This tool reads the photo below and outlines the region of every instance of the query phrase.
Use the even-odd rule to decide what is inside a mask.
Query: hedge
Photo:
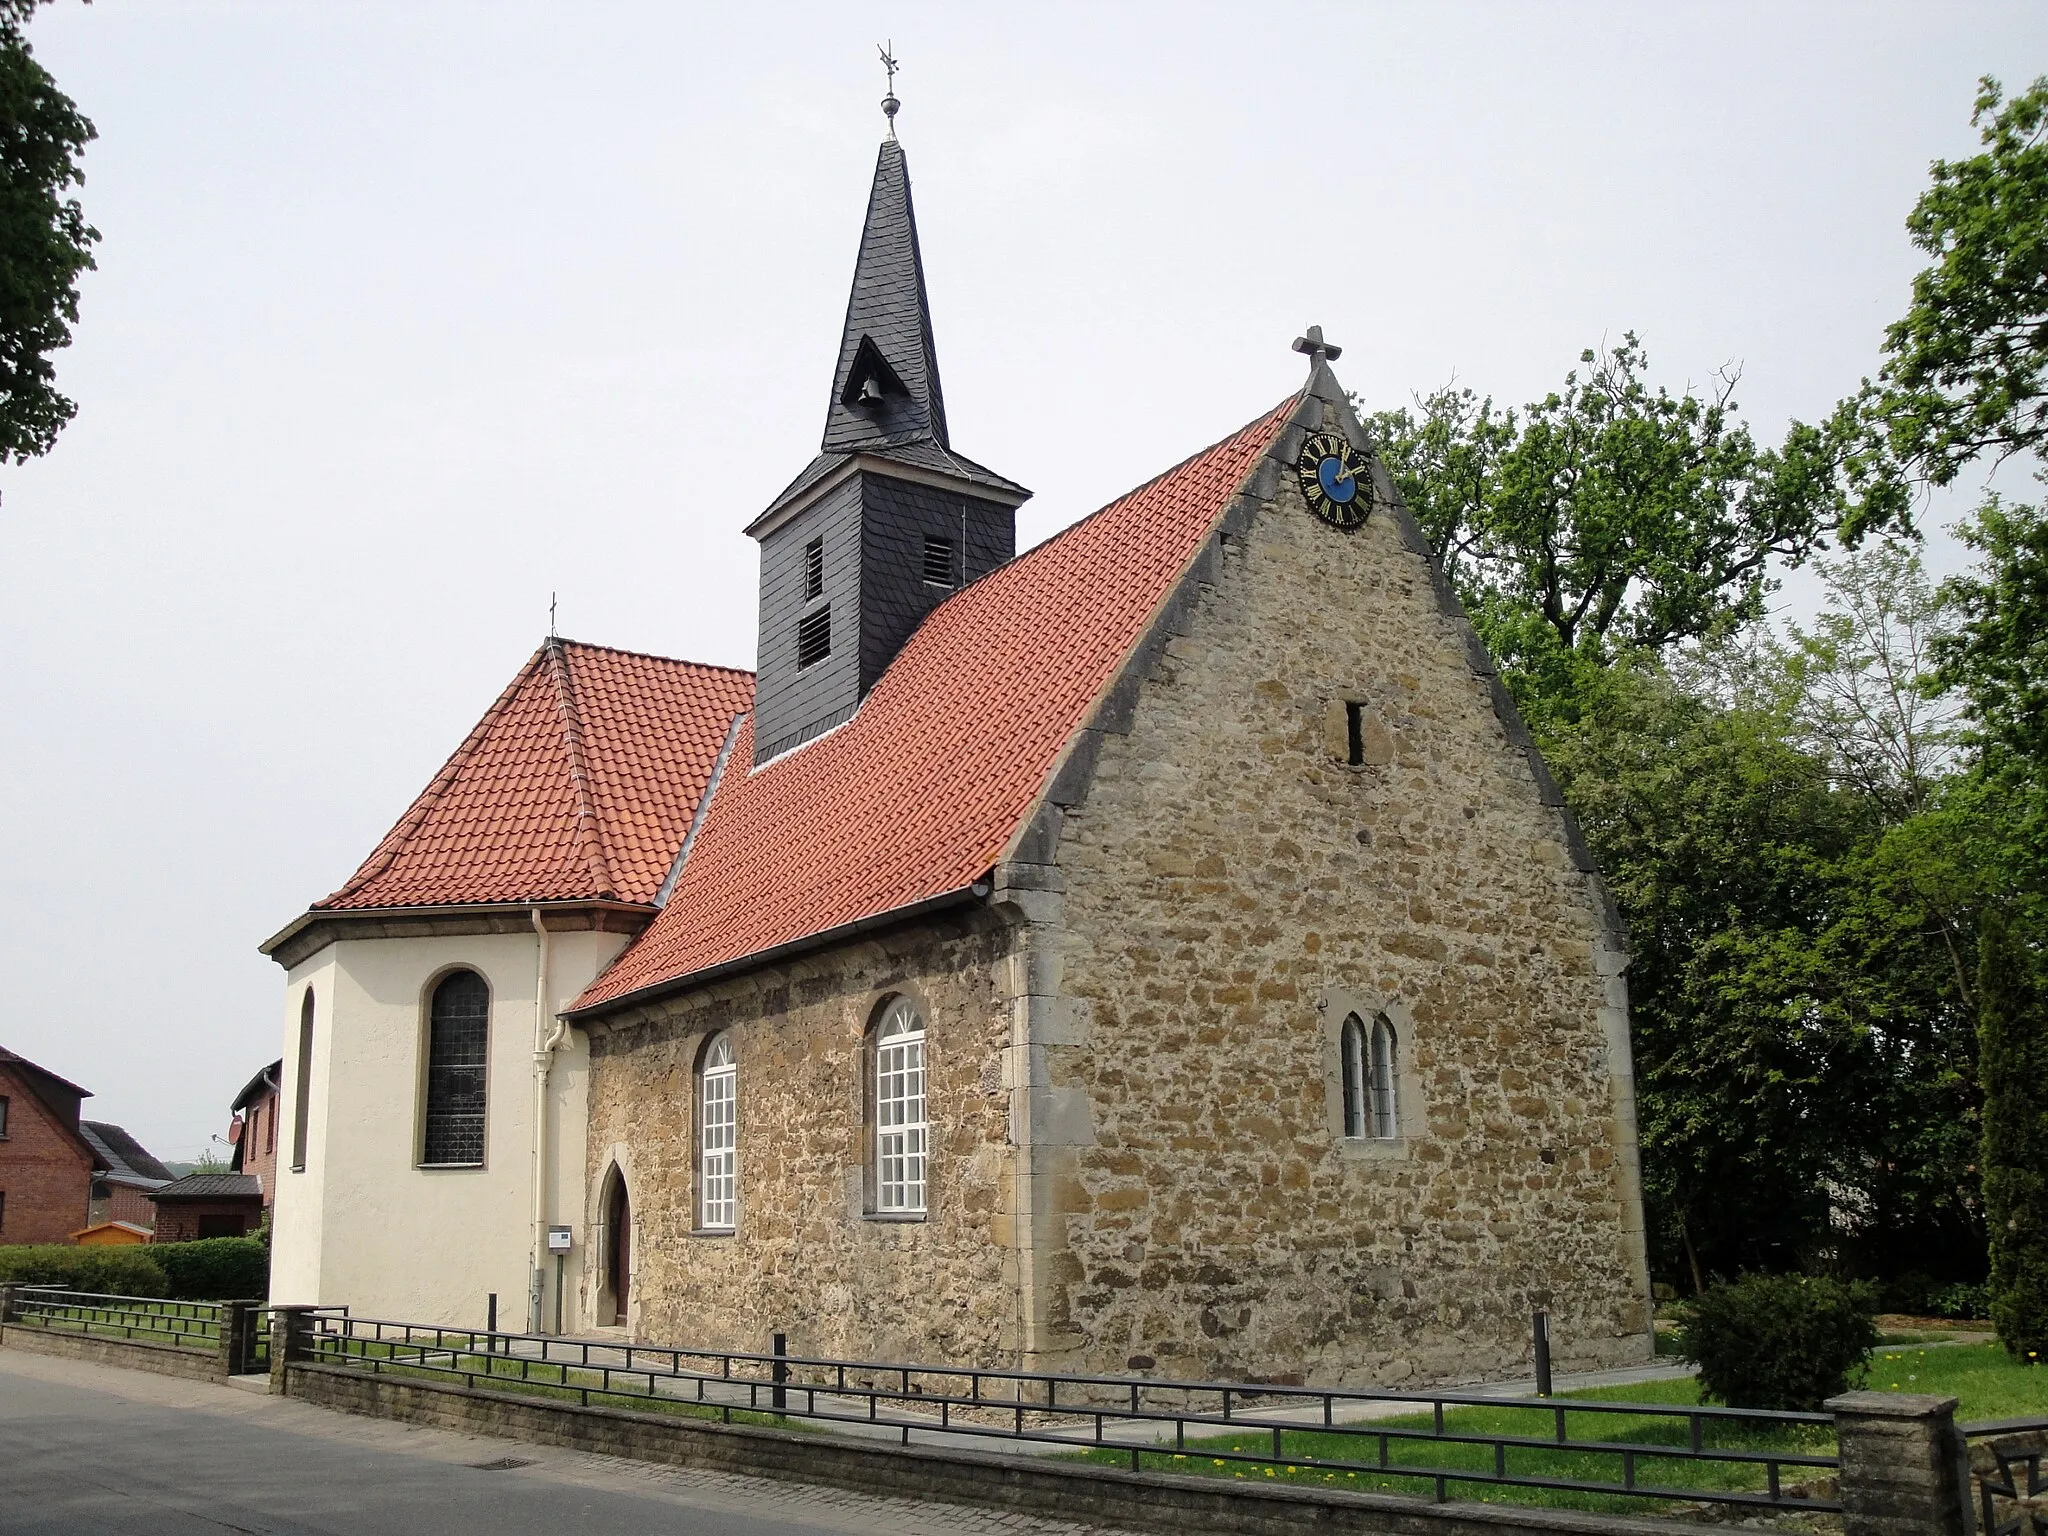
[[[167,1294],[168,1276],[153,1256],[163,1250],[153,1246],[0,1245],[0,1282],[55,1285],[78,1291],[157,1298]]]
[[[0,1282],[55,1285],[79,1291],[186,1300],[265,1299],[268,1291],[268,1247],[257,1238],[215,1238],[188,1242],[126,1246],[32,1245],[0,1246]]]

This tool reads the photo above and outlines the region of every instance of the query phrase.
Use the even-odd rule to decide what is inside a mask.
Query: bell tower
[[[761,545],[760,592],[754,736],[756,766],[847,720],[932,607],[1015,554],[1014,510],[1031,492],[953,451],[949,437],[905,159],[894,133],[893,93],[884,104],[892,129],[880,147],[818,455],[746,530]]]

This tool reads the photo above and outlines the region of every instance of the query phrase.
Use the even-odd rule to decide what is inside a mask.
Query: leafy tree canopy
[[[78,159],[96,131],[33,56],[22,29],[37,7],[37,0],[0,0],[0,458],[20,462],[48,451],[62,427],[75,415],[76,405],[56,389],[53,353],[69,344],[78,315],[77,275],[95,265],[90,247],[99,237],[68,190],[84,180]]]
[[[1995,78],[1982,79],[1972,121],[1979,128],[1983,150],[1966,160],[1934,162],[1931,183],[1906,220],[1913,243],[1935,261],[1915,278],[1908,312],[1886,332],[1882,395],[1875,405],[1894,452],[1936,484],[1947,484],[1969,463],[1987,453],[1999,459],[2048,443],[2048,139],[2048,76],[2008,102]]]
[[[1904,518],[1897,500],[1872,484],[1858,455],[1857,415],[1846,408],[1821,427],[1793,422],[1778,447],[1761,446],[1739,417],[1729,373],[1704,394],[1649,385],[1647,352],[1633,332],[1605,354],[1587,350],[1560,390],[1518,412],[1454,386],[1372,419],[1388,469],[1505,671],[1531,681],[1535,694],[1562,699],[1577,693],[1576,673],[1631,649],[1655,649],[1725,633],[1761,615],[1774,567],[1801,564],[1832,531],[1849,535]]]

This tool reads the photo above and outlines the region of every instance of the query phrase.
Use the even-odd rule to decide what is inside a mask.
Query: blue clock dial
[[[1351,531],[1363,526],[1371,513],[1374,494],[1370,459],[1346,438],[1329,432],[1309,435],[1296,461],[1302,494],[1312,514],[1340,530]]]
[[[1333,501],[1343,505],[1351,502],[1358,493],[1357,477],[1347,469],[1339,457],[1331,455],[1322,458],[1317,465],[1317,478],[1323,493]]]

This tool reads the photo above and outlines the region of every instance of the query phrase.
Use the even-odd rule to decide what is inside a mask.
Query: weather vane
[[[880,104],[888,122],[888,136],[893,141],[896,137],[894,120],[901,105],[893,89],[894,76],[900,66],[892,53],[893,42],[886,42],[877,48],[887,75],[887,93]]]

